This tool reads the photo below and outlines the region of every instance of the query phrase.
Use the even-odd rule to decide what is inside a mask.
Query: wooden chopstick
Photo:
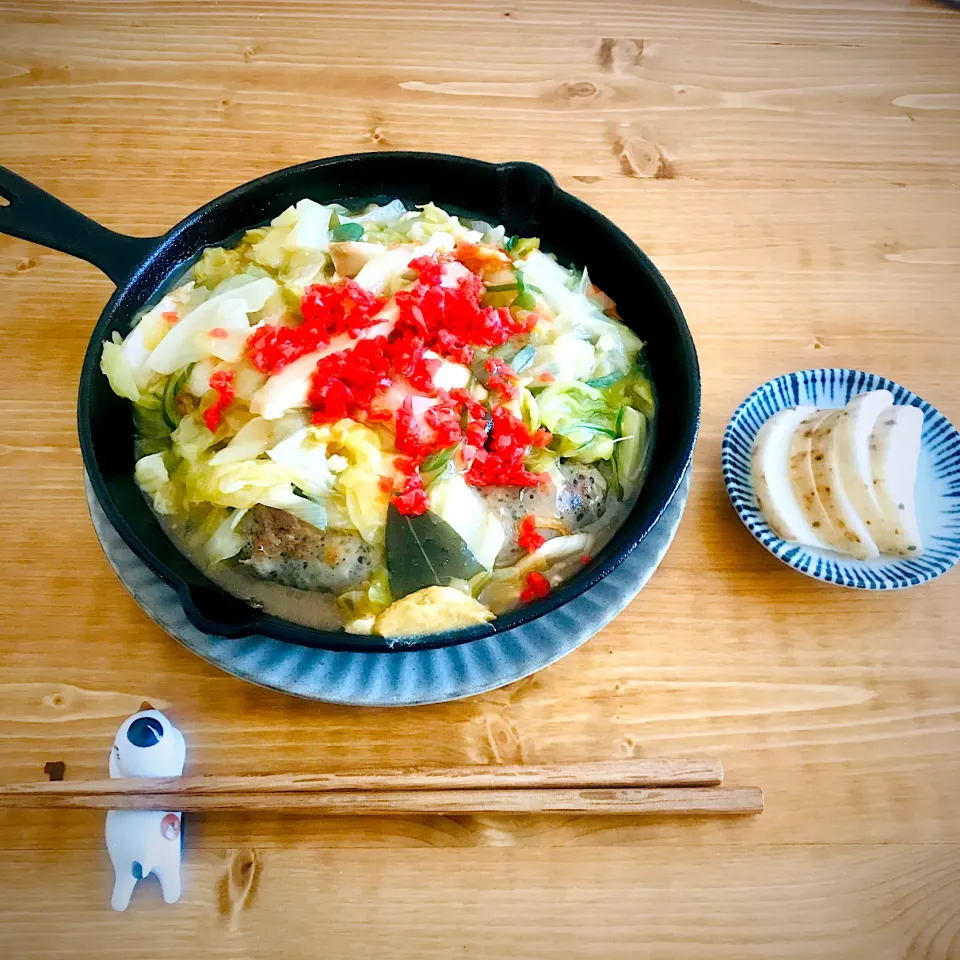
[[[543,765],[471,766],[452,768],[416,768],[333,773],[230,776],[191,776],[172,778],[102,779],[98,780],[42,782],[0,786],[0,807],[35,805],[61,805],[68,796],[176,795],[309,794],[336,792],[389,792],[396,791],[575,788],[616,788],[666,786],[713,786],[723,782],[723,767],[717,759],[639,759]]]
[[[753,815],[763,811],[763,794],[757,787],[705,787],[621,788],[603,787],[599,788],[516,788],[356,791],[209,793],[174,792],[141,794],[131,790],[124,793],[12,792],[0,791],[0,806],[136,810],[175,810],[193,813],[244,812],[278,812],[346,816],[433,814],[448,815],[490,813],[509,814],[648,815]]]
[[[0,808],[68,808],[141,810],[310,812],[325,815],[381,815],[500,813],[535,814],[754,814],[763,811],[763,795],[757,787],[722,788],[723,771],[719,760],[709,759],[642,759],[570,764],[443,768],[420,768],[343,773],[86,780],[17,784],[0,787]]]

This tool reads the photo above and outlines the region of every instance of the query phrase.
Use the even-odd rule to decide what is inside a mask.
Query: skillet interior
[[[223,636],[241,636],[256,633],[311,647],[375,651],[447,646],[504,630],[541,616],[580,593],[611,571],[640,542],[665,509],[691,457],[699,422],[700,384],[695,348],[679,307],[662,277],[635,244],[604,216],[560,189],[544,169],[525,163],[494,164],[437,154],[373,153],[326,159],[280,170],[231,191],[192,214],[156,242],[107,304],[93,333],[82,369],[78,407],[80,441],[85,467],[104,510],[125,541],[155,571],[177,586],[188,617],[202,630]],[[541,236],[544,248],[564,262],[589,266],[591,278],[616,301],[626,323],[648,342],[647,353],[658,398],[657,434],[647,481],[631,514],[591,566],[543,600],[480,627],[399,641],[311,629],[263,614],[225,592],[199,573],[168,539],[135,486],[132,418],[128,402],[116,396],[99,370],[101,343],[114,331],[127,334],[132,317],[157,298],[158,292],[207,246],[223,244],[243,230],[265,222],[302,197],[355,205],[399,197],[409,205],[430,200],[454,212],[505,224],[510,233]]]

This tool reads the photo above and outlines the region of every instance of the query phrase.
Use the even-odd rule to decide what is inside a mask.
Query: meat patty
[[[601,518],[606,509],[607,482],[597,468],[582,464],[562,463],[559,468],[564,480],[557,492],[556,502],[560,517],[572,531],[592,523]]]
[[[508,565],[516,561],[524,551],[516,544],[516,528],[523,517],[531,514],[562,521],[571,533],[600,519],[606,508],[607,484],[599,470],[592,466],[567,462],[560,465],[559,469],[562,479],[559,486],[551,484],[540,487],[518,487],[494,486],[479,488],[488,507],[499,514],[507,536],[496,562],[498,566]],[[557,532],[544,529],[540,531],[545,537],[557,536]]]
[[[383,562],[381,550],[367,543],[358,534],[347,531],[329,530],[323,531],[282,510],[258,505],[250,511],[241,523],[240,530],[249,542],[239,556],[249,572],[261,579],[302,590],[338,593],[360,586]]]

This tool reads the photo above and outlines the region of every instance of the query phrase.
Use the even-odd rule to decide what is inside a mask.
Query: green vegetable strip
[[[452,458],[457,446],[453,445],[437,452],[426,458],[421,465],[420,469],[422,475],[429,475],[441,472]]]
[[[536,353],[536,349],[531,345],[527,345],[517,352],[510,364],[513,370],[518,373],[533,363]]]
[[[616,383],[624,377],[619,373],[612,373],[605,376],[586,381],[587,386],[597,389],[603,389]]]

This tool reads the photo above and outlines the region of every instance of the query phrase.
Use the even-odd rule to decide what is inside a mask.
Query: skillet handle
[[[159,239],[133,237],[110,230],[90,219],[5,167],[0,166],[0,232],[61,251],[89,262],[100,269],[118,286],[128,278],[136,267],[157,244]]]

